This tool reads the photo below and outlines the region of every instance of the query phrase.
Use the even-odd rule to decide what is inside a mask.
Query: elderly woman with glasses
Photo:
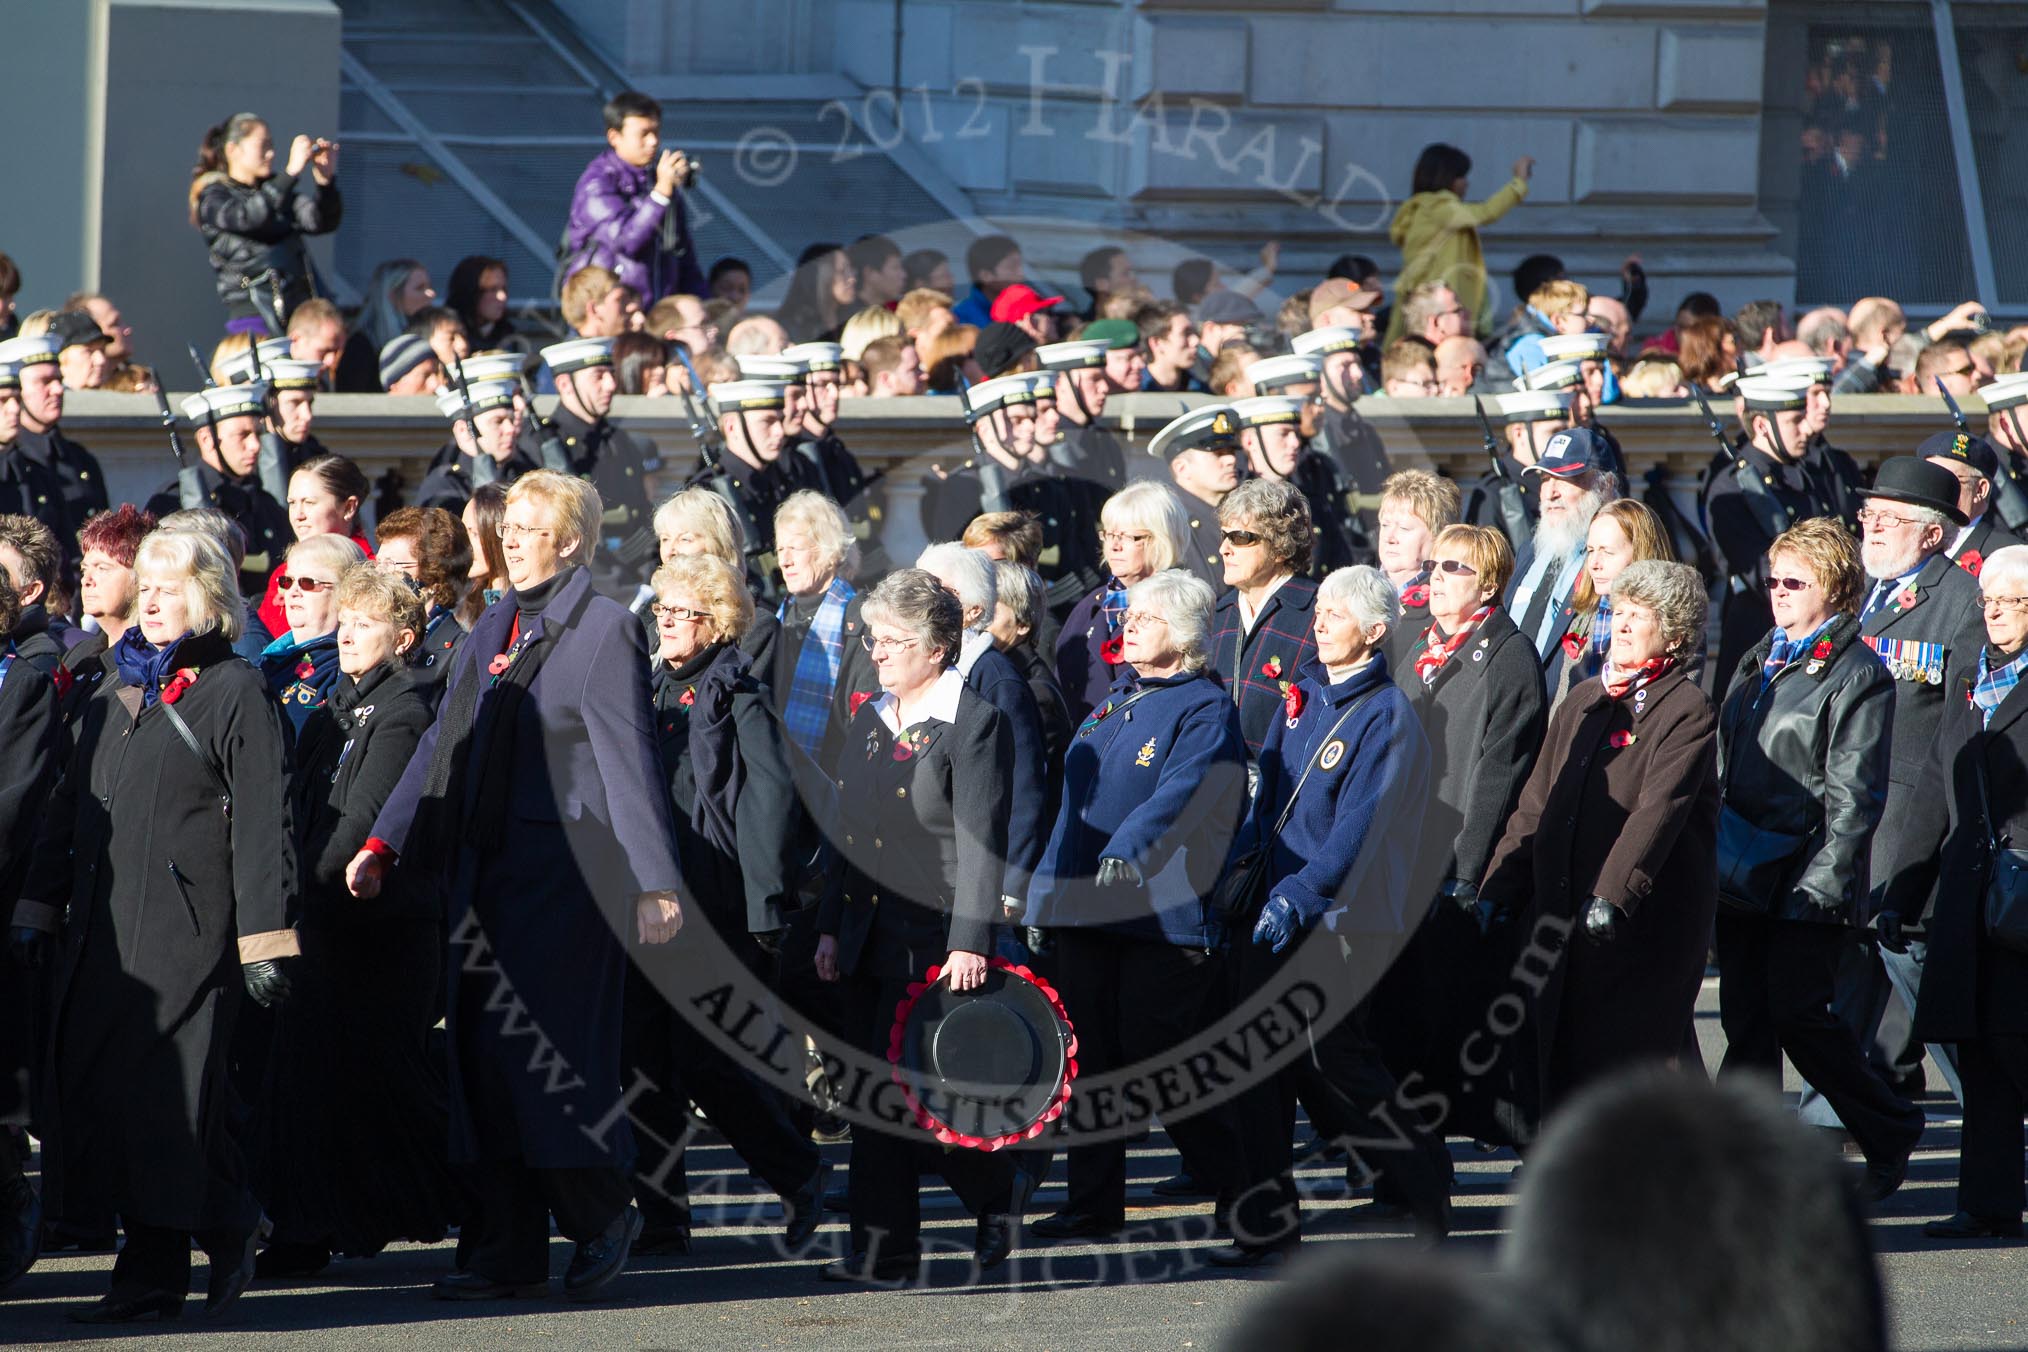
[[[1315,655],[1312,614],[1317,584],[1307,577],[1313,536],[1309,506],[1299,491],[1286,482],[1252,478],[1228,493],[1218,508],[1224,580],[1229,590],[1220,598],[1207,643],[1211,667],[1236,706],[1249,756],[1257,758],[1270,728],[1282,717],[1299,668]]]
[[[819,979],[843,982],[855,1040],[864,1050],[885,1059],[898,1004],[929,967],[939,966],[954,991],[976,990],[985,980],[1001,905],[1013,760],[1012,739],[1003,715],[969,687],[956,669],[963,633],[962,605],[933,575],[918,568],[891,573],[868,597],[863,611],[881,695],[859,702],[837,770],[839,870],[820,908],[815,966]],[[977,1217],[977,1265],[989,1270],[1008,1259],[1019,1224],[1012,1163],[1004,1153],[942,1148],[911,1123],[854,1131],[849,1179],[851,1251],[821,1272],[827,1280],[866,1282],[913,1278],[920,1265],[919,1173],[936,1169]]]
[[[1931,1237],[1957,1240],[2019,1237],[2024,1203],[2021,1124],[2028,1111],[2028,909],[2028,737],[2028,688],[2020,679],[2028,667],[2028,547],[2000,548],[1984,559],[1978,578],[1985,641],[1965,671],[1953,680],[1924,777],[1901,802],[1909,847],[1886,876],[1886,908],[1880,916],[1881,945],[1903,951],[1911,937],[1902,931],[1936,898],[1927,925],[1928,967],[1916,1004],[1915,1033],[1924,1043],[1956,1043],[1964,1109],[1955,1215],[1924,1227]]]
[[[1649,560],[1631,565],[1616,579],[1613,641],[1600,676],[1577,686],[1550,718],[1544,744],[1480,886],[1480,899],[1495,915],[1510,917],[1524,946],[1568,944],[1564,956],[1542,987],[1530,1016],[1543,1106],[1552,1110],[1589,1082],[1636,1063],[1665,1060],[1681,1051],[1702,977],[1716,903],[1715,853],[1719,794],[1715,711],[1687,668],[1702,639],[1709,602],[1700,578],[1688,565]]]
[[[354,896],[376,897],[387,877],[441,899],[452,947],[446,1023],[452,1086],[452,1156],[469,1167],[478,1201],[462,1236],[465,1265],[434,1286],[441,1299],[497,1299],[540,1292],[548,1278],[549,1216],[577,1246],[563,1280],[567,1296],[590,1299],[623,1268],[642,1221],[630,1204],[633,1134],[614,1104],[621,1079],[622,1004],[629,943],[667,943],[682,925],[673,823],[658,763],[642,627],[623,606],[596,593],[589,568],[604,511],[597,489],[583,479],[539,469],[510,488],[500,535],[511,591],[485,611],[462,646],[439,712],[346,874]],[[539,1028],[551,1057],[530,1060],[527,1027]],[[509,998],[519,1018],[504,1021],[499,1011]],[[558,1063],[574,1072],[566,1083],[554,1073]]]
[[[1220,950],[1225,933],[1208,900],[1246,804],[1246,755],[1234,702],[1210,675],[1208,643],[1213,601],[1208,584],[1171,568],[1133,585],[1123,629],[1123,674],[1108,697],[1081,725],[1066,760],[1062,807],[1030,890],[1029,924],[1049,930],[1055,940],[1058,985],[1077,1022],[1081,1064],[1087,1073],[1115,1070],[1173,1047],[1201,1030],[1223,1005]],[[1115,1234],[1126,1225],[1126,1142],[1113,1139],[1070,1149],[1068,1198],[1063,1210],[1031,1227],[1038,1236],[1065,1239]],[[1238,1192],[1236,1135],[1223,1113],[1202,1112],[1167,1123],[1192,1175],[1228,1203]]]
[[[749,546],[741,516],[724,497],[706,487],[690,487],[673,494],[657,507],[653,520],[662,565],[667,566],[684,557],[706,556],[718,558],[736,571],[756,598],[761,594],[761,584],[752,573]],[[781,629],[774,614],[757,611],[737,642],[763,680],[772,675],[773,648]]]
[[[739,643],[755,614],[744,576],[723,558],[678,555],[658,569],[653,580],[658,643],[653,677],[658,739],[685,882],[718,935],[739,961],[763,976],[771,974],[788,916],[795,907],[794,862],[808,853],[810,825],[798,801],[781,726]],[[800,1249],[820,1219],[823,1175],[809,1135],[795,1131],[781,1101],[698,1033],[670,1000],[681,995],[662,952],[641,954],[627,979],[623,1084],[648,1087],[629,1103],[633,1120],[659,1140],[678,1143],[673,1152],[644,1160],[635,1170],[635,1196],[646,1221],[636,1253],[688,1252],[691,1217],[682,1146],[688,1135],[686,1100],[695,1101],[754,1171],[783,1197],[788,1210],[787,1246]]]
[[[33,967],[52,946],[57,970],[48,1100],[53,1168],[44,1185],[53,1215],[119,1215],[126,1234],[106,1296],[74,1317],[93,1324],[178,1315],[188,1294],[192,1240],[211,1256],[206,1313],[222,1314],[251,1281],[260,1208],[248,1191],[230,1090],[235,1026],[246,996],[265,1006],[288,994],[284,964],[300,951],[290,920],[299,890],[283,772],[287,754],[281,717],[263,682],[231,647],[245,616],[230,555],[209,536],[160,529],[142,540],[136,555],[137,622],[111,650],[116,675],[102,681],[76,719],[68,764],[43,810],[42,830],[15,915],[18,950]]]
[[[1560,702],[1574,684],[1598,675],[1610,646],[1613,582],[1628,564],[1643,560],[1677,561],[1661,518],[1639,499],[1623,498],[1604,504],[1588,527],[1582,572],[1563,605],[1564,630],[1556,648],[1545,661],[1551,708]]]
[[[1072,723],[1079,722],[1103,700],[1120,674],[1123,617],[1128,589],[1147,577],[1179,564],[1190,552],[1189,518],[1175,493],[1157,482],[1130,484],[1108,498],[1101,512],[1101,537],[1109,580],[1073,608],[1059,633],[1054,654],[1057,677],[1067,699]]]
[[[410,581],[424,605],[423,627],[416,641],[403,655],[433,711],[466,632],[456,614],[470,584],[474,546],[458,516],[442,508],[408,508],[396,509],[378,524],[379,559]]]
[[[344,536],[313,535],[292,545],[282,570],[274,577],[288,628],[262,651],[260,668],[296,739],[311,729],[312,715],[324,707],[339,678],[337,585],[345,570],[365,557],[358,545]]]
[[[838,505],[817,492],[806,490],[792,494],[775,513],[775,546],[786,594],[776,613],[780,633],[772,648],[772,662],[755,672],[768,686],[790,742],[825,771],[835,764],[855,705],[854,695],[875,693],[879,687],[863,641],[868,634],[852,579],[860,558],[849,519]]]
[[[1860,635],[1855,611],[1865,586],[1857,549],[1842,522],[1814,517],[1781,533],[1770,550],[1766,574],[1775,628],[1740,661],[1720,713],[1717,956],[1721,974],[1720,1009],[1727,1047],[1721,1074],[1748,1074],[1778,1087],[1783,1055],[1834,1110],[1867,1159],[1872,1193],[1884,1197],[1900,1179],[1923,1128],[1923,1115],[1874,1070],[1861,1043],[1834,1013],[1836,973],[1863,936],[1870,906],[1868,851],[1887,802],[1894,680]]]

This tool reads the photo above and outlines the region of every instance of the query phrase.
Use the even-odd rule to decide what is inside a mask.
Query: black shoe
[[[266,1281],[305,1278],[316,1274],[329,1265],[332,1254],[326,1245],[291,1243],[271,1244],[256,1256],[254,1268],[256,1280]]]
[[[458,1270],[438,1279],[432,1284],[432,1294],[435,1299],[450,1301],[471,1301],[539,1297],[548,1293],[547,1280],[522,1283],[500,1283],[471,1270]]]
[[[80,1253],[92,1253],[111,1252],[117,1248],[117,1234],[113,1229],[95,1230],[81,1230],[59,1223],[45,1225],[42,1249],[45,1253],[72,1251]]]
[[[184,1296],[163,1291],[125,1295],[113,1291],[92,1305],[71,1311],[71,1321],[86,1324],[106,1324],[123,1323],[153,1316],[163,1320],[180,1319]]]
[[[1867,1163],[1858,1185],[1860,1198],[1865,1203],[1871,1205],[1884,1201],[1900,1188],[1906,1177],[1909,1159],[1905,1156],[1887,1164]]]
[[[691,1228],[684,1224],[662,1224],[650,1225],[644,1224],[632,1247],[632,1254],[637,1257],[680,1255],[688,1255],[691,1247]]]
[[[2023,1236],[2023,1225],[2018,1219],[2012,1221],[1983,1218],[1961,1211],[1946,1219],[1927,1223],[1923,1228],[1925,1236],[1941,1239],[2017,1239]]]
[[[41,1203],[38,1193],[26,1180],[16,1179],[12,1196],[6,1199],[4,1212],[0,1212],[0,1289],[4,1289],[26,1273],[40,1255],[43,1232]]]
[[[820,1160],[816,1171],[800,1190],[783,1199],[786,1212],[783,1244],[789,1252],[798,1252],[807,1244],[822,1221],[832,1168],[829,1162]]]
[[[1032,1234],[1040,1238],[1054,1239],[1113,1237],[1125,1229],[1125,1217],[1103,1217],[1083,1212],[1063,1211],[1037,1221],[1029,1227]]]
[[[846,1257],[824,1265],[819,1269],[819,1278],[824,1281],[888,1286],[914,1282],[920,1274],[920,1253],[884,1257],[874,1263],[866,1253],[853,1253]]]
[[[1020,1219],[1015,1215],[991,1212],[980,1215],[975,1228],[975,1262],[980,1271],[989,1271],[1005,1263],[1013,1251],[1020,1228]]]
[[[1156,1182],[1151,1189],[1154,1196],[1176,1198],[1201,1198],[1215,1196],[1215,1190],[1202,1184],[1187,1172]]]
[[[242,1241],[234,1241],[236,1246],[221,1253],[209,1254],[211,1265],[206,1297],[201,1318],[210,1319],[221,1318],[237,1300],[254,1278],[256,1257],[255,1251],[256,1233],[250,1231]]]
[[[1279,1266],[1286,1262],[1297,1245],[1293,1242],[1263,1246],[1249,1245],[1221,1245],[1205,1251],[1206,1260],[1214,1266],[1225,1268],[1254,1268]]]
[[[593,1299],[625,1266],[634,1240],[639,1236],[644,1223],[638,1211],[630,1203],[599,1237],[578,1245],[564,1277],[565,1294],[571,1299],[581,1301]]]

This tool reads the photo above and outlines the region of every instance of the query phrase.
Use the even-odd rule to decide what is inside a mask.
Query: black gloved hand
[[[1475,917],[1478,913],[1478,891],[1475,884],[1459,880],[1452,880],[1444,885],[1440,894],[1468,917]]]
[[[242,968],[244,985],[248,995],[261,1007],[269,1007],[287,998],[292,988],[281,960],[270,959],[243,963]]]
[[[10,929],[9,945],[14,961],[24,970],[37,970],[44,964],[53,937],[47,932],[30,926],[16,925]]]
[[[1095,882],[1099,887],[1122,886],[1145,887],[1145,880],[1139,868],[1129,861],[1112,857],[1101,857]]]
[[[1025,926],[1022,930],[1023,940],[1030,953],[1036,955],[1045,955],[1053,949],[1053,938],[1050,931],[1039,926]]]
[[[1903,928],[1903,919],[1898,911],[1886,910],[1878,914],[1877,921],[1878,941],[1881,947],[1896,954],[1906,953],[1909,947]]]
[[[1584,930],[1587,937],[1595,943],[1610,944],[1618,938],[1620,931],[1620,917],[1618,908],[1602,897],[1592,897],[1589,902],[1583,917]]]

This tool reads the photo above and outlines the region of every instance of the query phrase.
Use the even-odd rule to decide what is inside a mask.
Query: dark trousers
[[[1800,1075],[1820,1092],[1871,1163],[1884,1165],[1906,1157],[1924,1131],[1924,1114],[1895,1091],[1870,1064],[1865,1049],[1833,1010],[1839,966],[1851,940],[1842,926],[1748,916],[1722,909],[1716,920],[1716,947],[1721,976],[1720,1013],[1728,1044],[1721,1075],[1745,1074],[1778,1082],[1784,1052]]]
[[[247,1231],[207,1230],[198,1233],[128,1221],[124,1226],[126,1239],[115,1260],[111,1293],[120,1296],[160,1293],[187,1295],[191,1268],[191,1246],[193,1237],[214,1263],[238,1264],[247,1238]]]
[[[1220,960],[1204,951],[1097,929],[1056,930],[1058,987],[1077,1033],[1081,1074],[1102,1074],[1166,1052],[1205,1030],[1227,995]],[[1230,1201],[1240,1187],[1238,1132],[1229,1110],[1222,1106],[1163,1123],[1183,1158],[1187,1171],[1223,1201]],[[1068,1149],[1068,1210],[1118,1221],[1125,1213],[1127,1140],[1115,1139]]]
[[[885,1104],[889,1121],[881,1128],[855,1123],[852,1135],[848,1184],[852,1252],[881,1260],[920,1253],[920,1175],[936,1171],[973,1215],[1004,1214],[1011,1210],[1016,1166],[1009,1153],[940,1146],[907,1112],[897,1087],[890,1085],[875,1106]],[[846,1006],[856,1029],[858,1046],[884,1058],[897,1004],[906,997],[911,978],[856,974],[846,980]]]
[[[535,1168],[516,1161],[490,1161],[466,1167],[476,1204],[459,1246],[466,1268],[499,1283],[530,1284],[548,1279],[549,1217],[554,1214],[558,1231],[579,1244],[600,1236],[628,1205],[633,1187],[627,1174],[618,1168]]]
[[[1956,1043],[1964,1091],[1964,1118],[1960,1154],[1958,1209],[1982,1218],[2018,1222],[2024,1210],[2023,1119],[2028,1113],[2028,1036],[1996,1035]]]
[[[1320,1035],[1306,1031],[1300,1038],[1309,1049],[1269,1080],[1252,1088],[1235,1102],[1234,1113],[1242,1138],[1246,1187],[1232,1218],[1236,1242],[1249,1246],[1270,1246],[1295,1241],[1300,1229],[1300,1201],[1292,1178],[1294,1114],[1299,1097],[1320,1136],[1344,1147],[1352,1169],[1373,1176],[1377,1197],[1408,1206],[1421,1227],[1441,1233],[1449,1230],[1451,1166],[1447,1148],[1415,1109],[1398,1102],[1399,1086],[1367,1032],[1363,1004]],[[1248,942],[1234,949],[1234,999],[1244,1000],[1268,980],[1282,960]]]
[[[623,1084],[632,1087],[645,1082],[656,1086],[633,1099],[630,1112],[639,1151],[633,1173],[634,1191],[645,1220],[652,1226],[689,1226],[690,1202],[684,1163],[690,1124],[686,1103],[695,1102],[759,1179],[785,1198],[805,1186],[818,1170],[819,1153],[807,1134],[796,1131],[780,1095],[753,1077],[699,1033],[639,971],[631,971],[625,993],[622,1056]]]

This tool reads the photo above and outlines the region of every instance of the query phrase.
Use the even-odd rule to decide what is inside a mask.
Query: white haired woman
[[[1068,1008],[1076,1010],[1081,1066],[1102,1074],[1169,1049],[1202,1030],[1222,1005],[1221,925],[1206,903],[1246,804],[1246,755],[1235,706],[1208,671],[1207,641],[1214,599],[1207,583],[1171,568],[1134,584],[1122,628],[1125,674],[1081,726],[1067,757],[1061,810],[1030,889],[1029,924],[1048,930],[1056,945],[1058,982]],[[1126,1143],[1117,1139],[1071,1148],[1066,1208],[1031,1227],[1039,1237],[1071,1238],[1114,1234],[1126,1224]],[[1191,1174],[1228,1202],[1238,1192],[1237,1138],[1224,1114],[1209,1111],[1167,1123]]]
[[[839,740],[852,715],[852,695],[876,693],[879,687],[861,640],[867,633],[852,580],[858,564],[858,549],[848,517],[832,500],[806,489],[791,495],[777,511],[774,523],[776,552],[787,594],[775,613],[781,631],[768,668],[756,670],[769,687],[790,742],[827,771],[836,761]]]
[[[628,942],[667,943],[682,925],[673,823],[656,753],[648,658],[640,625],[624,607],[596,592],[590,570],[604,509],[597,489],[580,478],[538,469],[509,488],[500,536],[512,591],[486,609],[461,647],[439,712],[346,874],[354,896],[377,897],[392,865],[396,884],[443,896],[452,947],[446,1021],[452,1084],[452,1158],[469,1166],[478,1201],[464,1231],[465,1265],[434,1286],[440,1300],[485,1300],[535,1294],[547,1286],[550,1215],[576,1247],[563,1284],[572,1299],[590,1299],[623,1269],[642,1221],[630,1203],[633,1133],[623,1118],[599,1133],[621,1079],[621,1025]],[[527,1056],[528,1025],[540,1028],[554,1060]],[[509,990],[526,1023],[499,1018],[499,1002]],[[575,1072],[566,1084],[552,1073],[558,1062]]]
[[[661,565],[667,566],[684,557],[708,556],[720,559],[735,570],[756,599],[763,593],[760,581],[753,575],[747,535],[740,516],[726,499],[707,487],[690,487],[671,495],[658,506],[653,519]],[[772,675],[773,648],[781,630],[774,613],[758,610],[736,641],[762,680]],[[653,589],[636,609],[655,628],[650,611],[657,598]]]
[[[206,1312],[222,1313],[252,1279],[258,1206],[247,1190],[239,1143],[230,1127],[229,1063],[242,989],[263,1006],[288,993],[282,964],[299,951],[290,922],[299,885],[288,824],[284,726],[262,680],[231,648],[245,618],[231,559],[213,539],[192,532],[162,530],[145,537],[136,553],[137,623],[112,648],[116,679],[102,681],[78,716],[68,768],[51,796],[15,922],[56,934],[59,949],[50,1104],[59,1169],[44,1182],[56,1214],[119,1215],[127,1233],[107,1296],[74,1316],[92,1324],[177,1316],[188,1293],[191,1241],[212,1256]]]
[[[339,679],[337,586],[343,572],[366,557],[355,542],[338,534],[313,535],[294,544],[274,580],[289,626],[261,652],[260,668],[294,735],[302,738],[317,711],[324,708]]]
[[[1389,673],[1382,645],[1400,614],[1398,586],[1376,568],[1361,565],[1334,571],[1319,585],[1314,612],[1316,656],[1298,670],[1289,715],[1270,728],[1261,754],[1259,788],[1234,852],[1264,851],[1263,890],[1233,917],[1234,931],[1251,935],[1234,953],[1235,994],[1240,1000],[1268,983],[1301,933],[1322,926],[1382,955],[1398,955],[1428,905],[1417,854],[1430,775],[1430,749],[1414,710]],[[1407,1204],[1425,1238],[1447,1233],[1449,1164],[1444,1146],[1410,1113],[1401,1124],[1409,1139],[1390,1146],[1390,1108],[1399,1088],[1366,1032],[1364,1009],[1357,1004],[1330,1028],[1302,1032],[1311,1050],[1238,1103],[1250,1183],[1234,1219],[1235,1245],[1210,1252],[1212,1263],[1244,1267],[1273,1261],[1299,1241],[1299,1198],[1292,1179],[1290,1143],[1298,1094],[1320,1118],[1315,1124],[1324,1136],[1356,1142],[1354,1167]]]
[[[1054,650],[1057,678],[1069,705],[1072,724],[1081,722],[1107,695],[1120,672],[1123,623],[1128,589],[1143,579],[1175,566],[1189,554],[1191,534],[1189,520],[1180,499],[1164,484],[1148,481],[1128,485],[1108,498],[1100,514],[1105,565],[1110,574],[1107,582],[1073,608],[1063,625]]]
[[[1000,919],[1003,864],[1006,852],[1012,743],[1003,715],[969,688],[955,669],[963,632],[961,605],[934,576],[916,568],[891,573],[866,600],[867,635],[883,693],[856,710],[848,753],[838,770],[843,862],[820,908],[815,967],[820,980],[843,981],[856,1043],[885,1057],[898,1004],[930,965],[943,966],[955,991],[975,990],[985,981],[994,925]],[[825,1279],[864,1282],[913,1278],[920,1265],[919,1174],[936,1168],[978,1217],[976,1259],[982,1270],[998,1266],[1010,1255],[1019,1219],[1009,1154],[943,1149],[909,1123],[854,1131],[849,1181],[851,1244],[849,1256],[824,1268]]]
[[[1480,899],[1497,915],[1515,917],[1519,935],[1561,931],[1570,935],[1566,955],[1543,987],[1528,1022],[1535,1030],[1544,1108],[1551,1111],[1584,1085],[1635,1062],[1660,1061],[1680,1053],[1703,974],[1716,905],[1717,776],[1715,711],[1688,668],[1702,641],[1709,601],[1695,568],[1648,559],[1629,565],[1614,581],[1613,638],[1602,673],[1575,686],[1551,716],[1540,753],[1480,886]]]

